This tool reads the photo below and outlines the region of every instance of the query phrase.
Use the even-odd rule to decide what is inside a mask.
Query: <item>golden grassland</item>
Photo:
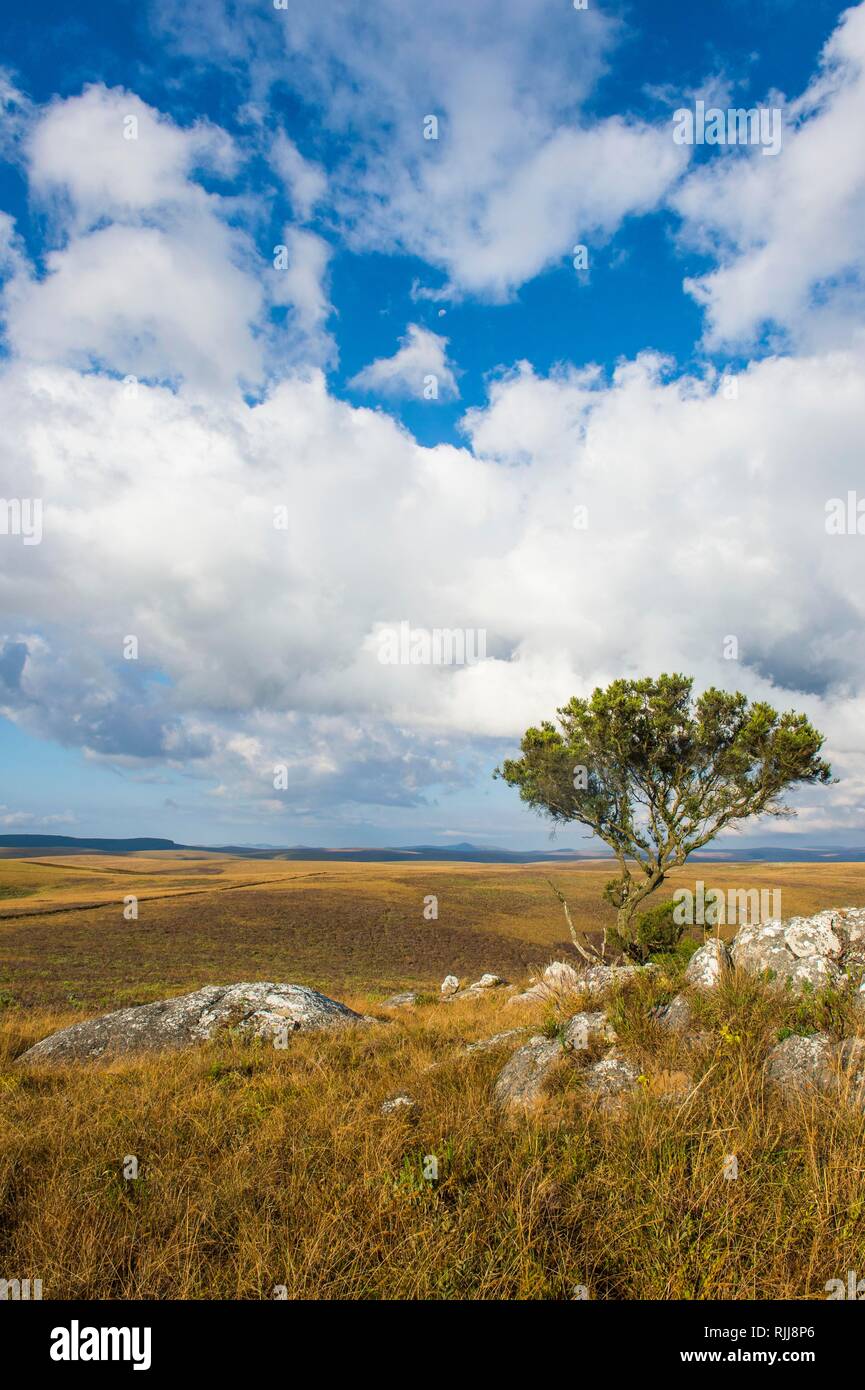
[[[785,1032],[826,1028],[836,1037],[865,1032],[843,995],[795,999],[736,976],[717,994],[695,1000],[699,1026],[687,1039],[666,1033],[649,1011],[679,988],[682,962],[671,959],[607,1003],[624,1051],[642,1070],[640,1093],[619,1112],[605,1112],[584,1092],[579,1065],[564,1059],[533,1116],[508,1120],[492,1104],[493,1081],[509,1050],[466,1055],[462,1044],[519,1025],[551,1031],[582,1003],[505,1007],[501,995],[445,1005],[431,995],[443,973],[490,969],[517,979],[550,956],[565,933],[546,873],[567,893],[581,925],[602,922],[596,896],[610,866],[317,865],[269,861],[181,860],[175,855],[92,862],[86,888],[77,860],[0,863],[0,882],[33,892],[0,902],[3,1008],[0,1012],[0,1276],[42,1278],[44,1298],[268,1298],[283,1284],[290,1298],[569,1299],[580,1284],[599,1299],[823,1298],[825,1282],[865,1268],[865,1116],[836,1097],[782,1098],[765,1090],[762,1068],[767,1049]],[[13,1059],[54,1029],[107,1008],[217,982],[259,978],[314,984],[363,1012],[377,1013],[383,992],[401,985],[426,985],[429,1001],[370,1027],[294,1038],[285,1052],[228,1037],[184,1053],[124,1059],[100,1065],[20,1066]],[[682,882],[783,888],[784,914],[865,901],[865,865],[699,865]],[[405,1089],[419,1102],[410,1113],[380,1114],[383,1099]],[[124,892],[141,893],[140,919],[126,924],[119,909]],[[423,921],[422,899],[439,895],[439,921]],[[438,1158],[439,1181],[422,1176],[427,1155]],[[139,1159],[138,1180],[122,1176],[127,1154]],[[737,1156],[739,1178],[724,1178],[727,1156]]]

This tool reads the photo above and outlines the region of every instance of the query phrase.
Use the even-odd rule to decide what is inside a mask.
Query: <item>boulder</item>
[[[373,1021],[312,989],[303,986],[266,982],[244,982],[225,986],[208,986],[191,994],[129,1008],[75,1024],[45,1038],[16,1059],[19,1063],[61,1062],[96,1059],[130,1053],[183,1048],[208,1040],[229,1029],[283,1047],[290,1033],[329,1030]]]
[[[770,1084],[790,1093],[810,1091],[826,1091],[831,1088],[833,1080],[831,1064],[832,1052],[830,1038],[825,1034],[820,1033],[807,1036],[792,1035],[783,1040],[770,1051],[765,1064],[765,1075]]]
[[[634,1092],[638,1087],[640,1074],[638,1068],[628,1060],[615,1054],[611,1054],[592,1065],[587,1071],[585,1081],[586,1089],[600,1100],[603,1105],[615,1104],[628,1094]]]
[[[440,991],[443,997],[448,997],[456,993],[459,988],[459,981],[457,977],[453,975],[447,975],[441,984]]]
[[[564,1029],[564,1037],[565,1045],[576,1051],[586,1050],[594,1040],[600,1040],[612,1043],[616,1042],[616,1033],[603,1011],[577,1013],[569,1019]]]
[[[545,1080],[563,1054],[563,1048],[559,1039],[550,1039],[540,1035],[533,1037],[510,1058],[496,1080],[494,1091],[496,1103],[505,1110],[525,1110],[533,1108],[540,1102]]]
[[[814,1091],[836,1096],[860,1109],[865,1109],[865,1038],[848,1038],[833,1044],[825,1033],[808,1036],[790,1036],[771,1050],[766,1063],[766,1075],[769,1082],[792,1093]]]
[[[506,982],[493,973],[485,973],[479,979],[463,989],[458,989],[443,996],[446,1002],[451,1002],[469,997],[476,997],[502,985]],[[456,977],[447,977],[451,980]]]
[[[726,971],[730,968],[731,962],[730,954],[725,944],[717,938],[712,938],[704,943],[691,957],[684,975],[685,981],[699,988],[708,989],[717,987]]]
[[[849,907],[822,911],[809,917],[793,917],[786,923],[776,919],[740,928],[731,944],[732,960],[737,968],[770,977],[782,987],[800,990],[805,986],[815,989],[830,985],[841,986],[853,975],[858,976],[865,965],[865,909]]]
[[[412,991],[404,991],[396,993],[381,1001],[379,1007],[384,1008],[404,1008],[414,1005],[418,997],[416,993]]]

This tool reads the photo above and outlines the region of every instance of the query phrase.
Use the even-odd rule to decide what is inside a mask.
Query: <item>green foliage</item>
[[[831,767],[819,755],[824,739],[805,716],[792,711],[780,714],[765,702],[750,703],[745,695],[710,689],[694,699],[692,678],[666,673],[656,679],[618,680],[605,689],[597,688],[589,699],[575,697],[557,711],[558,726],[549,720],[527,730],[521,742],[521,758],[506,760],[494,774],[518,789],[522,800],[555,823],[580,822],[611,847],[619,863],[619,876],[608,885],[604,895],[617,907],[616,942],[629,950],[642,950],[633,920],[638,905],[665,880],[665,874],[726,827],[758,814],[793,815],[783,801],[784,793],[798,784],[832,782]]]

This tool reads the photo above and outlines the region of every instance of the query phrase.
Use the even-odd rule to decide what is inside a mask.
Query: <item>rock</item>
[[[865,909],[849,907],[822,911],[809,917],[795,917],[785,923],[775,919],[759,924],[742,926],[731,944],[732,959],[736,967],[771,978],[783,987],[799,990],[807,986],[815,990],[829,985],[842,986],[850,976],[857,976],[865,966]]]
[[[488,1038],[482,1039],[465,1045],[463,1051],[468,1054],[475,1053],[482,1053],[495,1050],[507,1044],[515,1044],[517,1040],[523,1037],[528,1029],[524,1028],[514,1028],[496,1034]]]
[[[506,983],[499,977],[490,973],[486,973],[464,989],[457,989],[444,997],[446,1002],[451,1002],[469,997],[475,997],[489,990],[500,986]],[[456,977],[448,977],[449,981]]]
[[[542,973],[543,982],[552,989],[578,990],[581,986],[581,973],[567,962],[555,961],[545,967]]]
[[[705,942],[691,957],[684,974],[684,980],[699,988],[708,989],[716,988],[731,964],[730,954],[725,944],[716,937]]]
[[[602,1104],[615,1103],[626,1095],[637,1089],[640,1073],[634,1064],[617,1055],[609,1055],[591,1066],[586,1073],[585,1088],[601,1100]]]
[[[591,995],[601,995],[615,985],[625,982],[641,972],[655,970],[655,965],[640,966],[636,965],[613,966],[601,963],[578,969],[566,962],[556,961],[547,966],[542,973],[541,979],[533,982],[528,990],[512,996],[507,1004],[527,1004],[560,999],[561,995],[583,993]]]
[[[586,1050],[591,1042],[598,1039],[612,1043],[616,1042],[616,1034],[604,1011],[576,1013],[567,1023],[564,1030],[565,1045],[576,1051]]]
[[[418,997],[416,993],[411,991],[404,991],[393,994],[381,1002],[379,1007],[386,1008],[402,1008],[414,1005]]]
[[[87,1060],[136,1052],[183,1048],[205,1041],[228,1029],[284,1047],[290,1033],[326,1030],[373,1021],[308,987],[268,982],[244,982],[225,986],[209,986],[190,994],[121,1010],[97,1018],[79,1022],[40,1041],[16,1060],[22,1062]]]
[[[674,997],[670,1003],[660,1008],[656,1013],[657,1020],[670,1030],[678,1032],[684,1032],[690,1027],[692,1020],[692,1008],[688,998],[681,993]]]
[[[389,1114],[397,1112],[406,1112],[414,1109],[418,1106],[416,1100],[409,1093],[399,1093],[385,1100],[381,1106],[381,1114]]]
[[[559,1039],[550,1039],[539,1035],[533,1037],[510,1058],[496,1080],[494,1093],[497,1104],[507,1110],[529,1110],[541,1101],[543,1083],[564,1052]]]
[[[798,958],[818,956],[840,959],[846,944],[827,922],[812,918],[797,918],[792,918],[784,933],[784,941],[787,948]]]
[[[453,975],[448,975],[442,982],[440,988],[441,994],[446,997],[450,996],[456,993],[459,988],[459,979]]]
[[[811,1090],[824,1091],[831,1089],[833,1078],[831,1067],[831,1046],[829,1036],[819,1033],[807,1037],[795,1035],[788,1037],[774,1047],[768,1055],[765,1065],[765,1074],[769,1083],[792,1093],[797,1093]]]

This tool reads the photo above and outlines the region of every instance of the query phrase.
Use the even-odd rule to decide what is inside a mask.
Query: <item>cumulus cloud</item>
[[[323,327],[330,309],[323,286],[329,252],[322,240],[293,226],[287,234],[292,254],[287,273],[280,274],[256,246],[250,232],[232,221],[232,200],[207,192],[193,175],[202,168],[224,176],[236,170],[239,156],[229,136],[206,122],[182,129],[128,92],[93,85],[80,96],[54,102],[36,118],[26,144],[31,188],[50,214],[57,245],[46,252],[43,272],[18,261],[5,285],[3,306],[8,339],[15,354],[32,361],[61,363],[81,369],[101,366],[117,373],[192,385],[199,391],[221,392],[237,384],[259,387],[278,362],[329,357],[333,346]],[[271,302],[289,307],[289,334],[280,336],[264,322]],[[9,247],[10,230],[0,228]]]
[[[400,346],[393,356],[374,360],[353,377],[348,385],[353,389],[393,397],[422,397],[434,387],[436,399],[456,398],[459,394],[453,365],[447,359],[448,339],[418,325],[409,323],[405,336],[400,341]]]
[[[44,540],[26,556],[0,549],[16,616],[9,629],[7,713],[31,728],[86,746],[95,756],[174,759],[202,777],[274,803],[273,767],[287,763],[292,805],[344,802],[409,805],[490,765],[495,750],[570,696],[623,673],[675,669],[805,709],[826,729],[862,799],[853,732],[863,709],[858,537],[826,534],[825,503],[856,485],[865,415],[865,360],[850,350],[822,357],[766,360],[742,373],[734,400],[711,378],[677,378],[652,355],[622,365],[609,382],[596,372],[567,370],[544,378],[525,365],[494,382],[489,405],[466,416],[468,447],[421,448],[389,417],[336,401],[318,375],[287,379],[256,406],[237,398],[203,409],[162,388],[142,388],[130,402],[117,382],[60,368],[7,367],[0,382],[0,407],[13,424],[1,442],[4,474],[45,501]],[[462,628],[486,633],[486,661],[451,667],[382,665],[374,639],[379,626],[407,620],[416,628]],[[121,641],[137,634],[142,674],[134,683],[121,668]],[[724,641],[738,639],[739,661],[724,660]]]
[[[718,261],[717,266],[686,284],[707,315],[706,338],[709,347],[749,346],[767,330],[796,347],[830,346],[860,331],[865,303],[865,147],[858,135],[865,121],[865,5],[847,10],[824,49],[819,72],[800,97],[785,105],[782,150],[773,158],[762,158],[758,148],[743,157],[725,152],[693,170],[670,200],[683,219],[683,239]]]
[[[494,301],[508,300],[519,286],[569,253],[574,242],[609,237],[627,216],[656,207],[687,162],[688,150],[673,145],[666,122],[657,128],[624,116],[590,121],[582,115],[621,29],[599,6],[577,11],[538,0],[446,0],[434,7],[414,6],[409,15],[402,0],[388,0],[360,11],[353,0],[295,0],[285,11],[271,12],[252,2],[230,7],[164,4],[160,9],[179,45],[205,59],[227,51],[242,57],[249,86],[260,96],[276,83],[287,84],[318,112],[325,131],[350,143],[350,153],[331,173],[330,199],[347,243],[357,249],[399,251],[417,256],[446,274],[450,296],[473,294]]]

